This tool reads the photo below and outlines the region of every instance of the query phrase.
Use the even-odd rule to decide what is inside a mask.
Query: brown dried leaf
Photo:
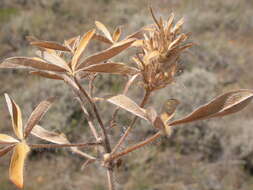
[[[6,144],[17,143],[20,142],[16,139],[10,136],[3,134],[0,133],[0,144]]]
[[[121,28],[119,27],[117,27],[113,34],[113,37],[112,38],[114,42],[117,42],[119,39],[121,35]]]
[[[65,145],[70,144],[69,140],[66,138],[64,134],[60,134],[53,132],[47,130],[38,125],[34,125],[36,126],[33,128],[31,133],[35,136],[44,140],[57,144]],[[95,158],[81,151],[76,147],[70,147],[71,151],[84,157],[90,159],[95,159]]]
[[[132,100],[126,96],[124,95],[116,95],[118,96],[114,96],[106,100],[109,102],[123,109],[132,113],[133,114],[146,120],[150,120],[147,117],[146,110],[140,107]]]
[[[45,61],[38,58],[19,57],[13,57],[5,60],[4,61],[1,65],[0,63],[0,68],[9,68],[13,69],[18,68],[29,68],[41,70],[46,70],[50,71],[63,72],[64,70],[64,69],[58,66],[50,64],[46,62]]]
[[[105,50],[95,54],[88,57],[80,64],[79,64],[77,68],[80,69],[81,69],[86,66],[88,66],[92,64],[96,64],[107,60],[115,56],[123,51],[129,47],[135,40],[136,39],[127,39],[129,40],[120,41],[120,42],[115,44],[109,48]]]
[[[114,43],[107,38],[99,34],[94,34],[92,39],[95,39],[105,43],[113,45],[112,44]]]
[[[33,111],[30,116],[27,122],[25,129],[25,138],[29,135],[34,126],[41,120],[44,115],[49,109],[53,103],[55,99],[56,98],[50,98],[46,100],[41,102]]]
[[[99,30],[103,32],[106,38],[107,38],[111,41],[113,41],[110,33],[106,27],[105,26],[105,25],[98,21],[95,21],[95,24]]]
[[[125,74],[133,75],[137,73],[139,71],[136,68],[127,66],[126,64],[121,63],[117,63],[109,62],[111,63],[94,64],[89,66],[82,69],[81,70],[81,71],[96,72],[103,73],[120,74]]]
[[[32,130],[31,133],[35,136],[47,141],[57,144],[69,144],[69,142],[67,138],[66,139],[65,135],[56,133],[54,132],[49,131],[45,129],[38,125],[35,125]]]
[[[146,113],[147,113],[147,117],[148,119],[155,128],[159,129],[162,133],[163,134],[167,136],[167,137],[171,137],[170,136],[172,132],[171,127],[168,125],[167,124],[161,117],[162,116],[158,116],[156,111],[152,108],[147,108]]]
[[[19,107],[15,102],[13,99],[12,100],[8,94],[4,94],[5,96],[6,101],[9,112],[11,117],[12,123],[13,128],[14,132],[19,139],[23,139],[23,134],[22,119],[22,115],[21,111]]]
[[[83,55],[85,49],[89,43],[89,42],[92,38],[95,32],[94,28],[93,30],[88,31],[82,38],[72,59],[71,65],[73,70],[74,70],[80,59]]]
[[[170,99],[168,100],[167,100],[163,106],[160,117],[161,117],[161,118],[165,125],[166,125],[169,120],[173,117],[177,107],[180,103],[177,99]]]
[[[11,160],[9,171],[9,177],[12,182],[19,188],[23,188],[23,179],[24,163],[26,158],[28,154],[30,149],[26,144],[22,142],[23,143],[19,143],[15,146],[13,154]]]
[[[229,92],[222,95],[216,98],[210,102],[202,106],[201,106],[187,116],[181,119],[174,121],[168,125],[176,125],[190,122],[198,120],[206,119],[215,117],[219,117],[223,116],[237,112],[241,110],[248,105],[251,100],[253,97],[253,90],[243,89],[242,90],[238,90]]]
[[[1,149],[0,150],[0,157],[4,156],[6,154],[12,150],[12,148],[16,145],[12,145],[5,147]]]
[[[31,41],[30,43],[31,45],[43,48],[55,50],[65,51],[69,52],[71,50],[65,46],[62,45],[56,42],[48,41],[42,41],[38,40],[40,41]]]
[[[42,52],[38,51],[37,54],[39,56],[43,59],[52,64],[49,64],[55,66],[62,68],[61,69],[60,73],[62,70],[65,71],[71,72],[71,69],[70,68],[64,59],[63,59],[56,54],[55,53],[51,53],[44,51]],[[53,71],[55,70],[50,70]]]
[[[62,79],[61,75],[51,72],[39,71],[32,71],[28,73],[35,75],[38,75],[42,77],[52,79],[59,80],[63,80],[63,77]]]

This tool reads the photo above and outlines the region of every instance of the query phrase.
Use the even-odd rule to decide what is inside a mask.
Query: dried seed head
[[[184,21],[183,19],[179,20],[173,27],[174,14],[171,15],[167,21],[166,21],[161,18],[160,17],[159,22],[154,15],[154,14],[151,8],[152,17],[155,23],[152,28],[148,30],[148,33],[144,34],[144,39],[141,44],[142,53],[138,54],[134,59],[142,73],[144,83],[146,87],[150,90],[154,90],[166,87],[169,84],[173,81],[175,76],[179,69],[178,61],[182,52],[193,45],[192,43],[188,43],[185,41],[189,38],[189,34],[185,34],[181,32],[182,24],[183,26]]]

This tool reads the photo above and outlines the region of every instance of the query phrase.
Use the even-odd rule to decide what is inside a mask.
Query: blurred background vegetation
[[[177,127],[171,139],[164,138],[149,146],[124,157],[122,166],[116,171],[117,175],[116,182],[118,189],[123,190],[247,190],[253,190],[253,105],[238,114],[226,117],[219,120],[201,121],[189,125]],[[191,40],[197,44],[188,52],[184,54],[180,62],[184,68],[184,72],[178,77],[176,83],[157,93],[149,102],[159,108],[167,98],[177,98],[181,103],[176,117],[182,116],[221,93],[232,89],[243,88],[252,88],[253,77],[252,73],[253,69],[253,1],[247,0],[214,0],[210,1],[196,0],[157,0],[152,2],[158,16],[168,17],[171,12],[175,13],[177,19],[185,17],[184,31],[192,33]],[[122,25],[125,35],[133,32],[145,25],[151,23],[147,0],[0,0],[0,61],[7,57],[19,55],[27,56],[34,55],[34,51],[25,39],[26,35],[32,35],[45,40],[62,41],[76,35],[83,34],[94,25],[95,20],[101,21],[112,30],[118,25]],[[30,75],[25,71],[0,70],[0,108],[0,133],[10,132],[11,125],[2,93],[8,92],[23,109],[24,120],[38,103],[49,96],[59,96],[58,104],[51,109],[41,123],[47,129],[64,132],[71,140],[76,142],[85,141],[90,138],[85,121],[82,116],[78,103],[73,99],[71,91],[60,82],[51,81]],[[96,165],[91,166],[81,171],[82,160],[66,150],[38,150],[31,153],[26,163],[25,180],[26,189],[33,190],[103,190],[107,188],[104,170]],[[101,96],[121,92],[123,79],[104,75],[99,77],[96,83],[96,92]],[[8,180],[8,167],[10,154],[0,159],[0,190],[16,189]],[[144,122],[138,122],[128,142],[130,144],[141,140],[146,136],[154,133],[153,129]],[[137,85],[130,96],[139,101],[142,94]],[[107,104],[101,104],[101,110],[105,119],[109,110],[113,109]],[[122,112],[121,117],[123,122],[127,124],[132,115]],[[118,127],[115,133],[109,134],[116,140],[124,130]],[[125,53],[117,58],[128,62],[132,62]],[[98,50],[102,48],[99,44],[95,44],[90,51]]]

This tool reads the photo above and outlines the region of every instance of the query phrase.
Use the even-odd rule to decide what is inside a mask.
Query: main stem
[[[98,110],[95,103],[94,103],[92,99],[89,95],[81,85],[75,77],[74,76],[74,81],[80,90],[83,95],[88,101],[92,107],[93,110],[100,126],[102,130],[104,139],[104,148],[107,153],[111,153],[111,148],[109,139],[107,133],[106,129],[99,114]],[[109,167],[108,169],[107,167],[107,172],[108,184],[109,190],[115,190],[114,181],[113,171],[113,167]],[[108,165],[112,165],[111,163]],[[82,98],[81,101],[83,101]]]
[[[109,190],[115,190],[114,178],[113,173],[113,168],[108,168],[107,170],[107,174],[108,184]]]

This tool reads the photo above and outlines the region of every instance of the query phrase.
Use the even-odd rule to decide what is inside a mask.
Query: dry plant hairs
[[[174,14],[170,15],[168,19],[156,18],[151,7],[150,9],[154,23],[144,27],[132,34],[122,38],[121,28],[117,27],[112,35],[102,22],[95,21],[96,28],[89,31],[81,36],[76,36],[61,43],[40,40],[34,37],[28,37],[30,44],[38,48],[37,57],[14,57],[4,60],[0,65],[0,69],[29,69],[31,74],[54,80],[60,80],[73,91],[73,97],[78,99],[91,132],[95,141],[74,143],[69,141],[65,135],[49,131],[37,124],[54,102],[56,98],[50,98],[40,103],[34,110],[25,125],[22,124],[22,114],[20,108],[7,93],[5,97],[10,114],[13,128],[16,138],[5,134],[0,134],[0,157],[12,151],[9,173],[10,180],[19,188],[24,188],[23,173],[25,160],[30,150],[37,148],[56,148],[69,147],[71,151],[84,158],[84,167],[97,161],[107,171],[108,189],[115,190],[114,177],[114,169],[121,157],[152,142],[162,136],[170,137],[173,128],[177,125],[200,120],[224,116],[239,111],[249,104],[253,96],[253,90],[245,89],[235,90],[224,94],[201,106],[188,115],[178,120],[171,121],[180,100],[170,99],[164,103],[162,110],[158,112],[152,107],[144,108],[151,96],[157,91],[164,88],[175,81],[175,77],[180,70],[178,62],[182,53],[194,44],[188,42],[189,34],[183,33],[182,28],[184,20],[174,21]],[[105,125],[105,120],[99,112],[97,101],[108,102],[116,106],[111,118],[110,125],[122,126],[116,119],[119,110],[123,109],[133,114],[134,116],[123,136],[119,137],[117,143],[112,144],[108,133],[115,127]],[[104,73],[127,77],[129,77],[122,94],[113,95],[109,98],[97,97],[93,90],[96,76]],[[127,147],[124,143],[133,128],[137,118],[145,119],[156,132],[153,136],[149,136],[145,140]],[[130,86],[137,81],[142,84],[140,88],[145,94],[139,105],[127,96]],[[132,47],[136,51],[132,57],[134,67],[121,62],[111,61],[111,58]],[[88,56],[85,51],[92,40],[96,40],[107,45],[106,49]],[[31,144],[28,138],[30,134],[48,142],[44,144]],[[92,147],[99,150],[94,152],[85,151],[85,147]],[[82,79],[88,81],[89,85],[85,86],[81,84]]]

